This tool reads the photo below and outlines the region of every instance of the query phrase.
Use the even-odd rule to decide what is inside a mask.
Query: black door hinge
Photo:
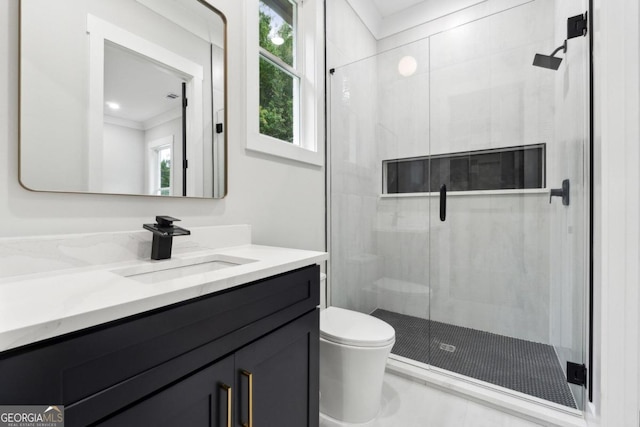
[[[188,160],[184,159],[186,160],[183,160],[183,168],[186,169],[188,168]]]
[[[578,364],[567,361],[567,381],[570,383],[584,386],[585,388],[587,385],[587,367],[583,364]]]
[[[188,100],[185,96],[183,99],[183,108],[187,108],[188,104]]]
[[[223,123],[217,123],[216,126],[216,133],[219,134],[223,133],[224,129],[223,127]]]
[[[588,29],[588,16],[586,11],[584,15],[578,15],[567,19],[567,39],[569,39],[582,36],[586,36]]]

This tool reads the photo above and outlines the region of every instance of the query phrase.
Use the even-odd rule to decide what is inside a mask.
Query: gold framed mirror
[[[226,195],[227,164],[226,159],[226,17],[205,0],[20,0],[20,182],[25,188],[35,191],[118,194],[172,197],[220,198]]]

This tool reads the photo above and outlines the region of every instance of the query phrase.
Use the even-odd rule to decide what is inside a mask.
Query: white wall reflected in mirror
[[[226,144],[224,131],[225,77],[224,51],[225,19],[198,0],[151,1],[147,0],[22,0],[21,5],[21,129],[20,181],[26,188],[39,191],[78,192],[199,197],[223,197],[226,192]],[[164,156],[164,173],[170,176],[170,184],[160,182],[158,155]],[[170,150],[157,151],[157,142],[171,139]]]

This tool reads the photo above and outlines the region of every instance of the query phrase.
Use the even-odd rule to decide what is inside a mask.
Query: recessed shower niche
[[[500,393],[507,392],[530,401],[578,415],[585,402],[585,387],[567,382],[567,362],[586,363],[585,295],[588,283],[588,254],[589,40],[584,37],[571,38],[558,71],[531,65],[537,52],[551,52],[566,35],[566,20],[583,9],[581,1],[535,0],[462,24],[447,19],[432,23],[438,30],[425,37],[400,46],[397,38],[384,41],[385,50],[372,57],[335,68],[330,77],[330,178],[330,304],[375,315],[393,326],[397,334],[391,362],[403,372],[423,369],[446,375],[438,377],[470,382]],[[566,206],[557,194],[565,181],[571,181],[571,203]],[[415,59],[415,71],[406,72],[397,65],[407,57]]]

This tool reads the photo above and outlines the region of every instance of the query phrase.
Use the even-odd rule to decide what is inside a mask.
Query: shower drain
[[[449,352],[454,352],[456,349],[456,347],[452,345],[443,343],[442,342],[439,346],[440,349]]]

